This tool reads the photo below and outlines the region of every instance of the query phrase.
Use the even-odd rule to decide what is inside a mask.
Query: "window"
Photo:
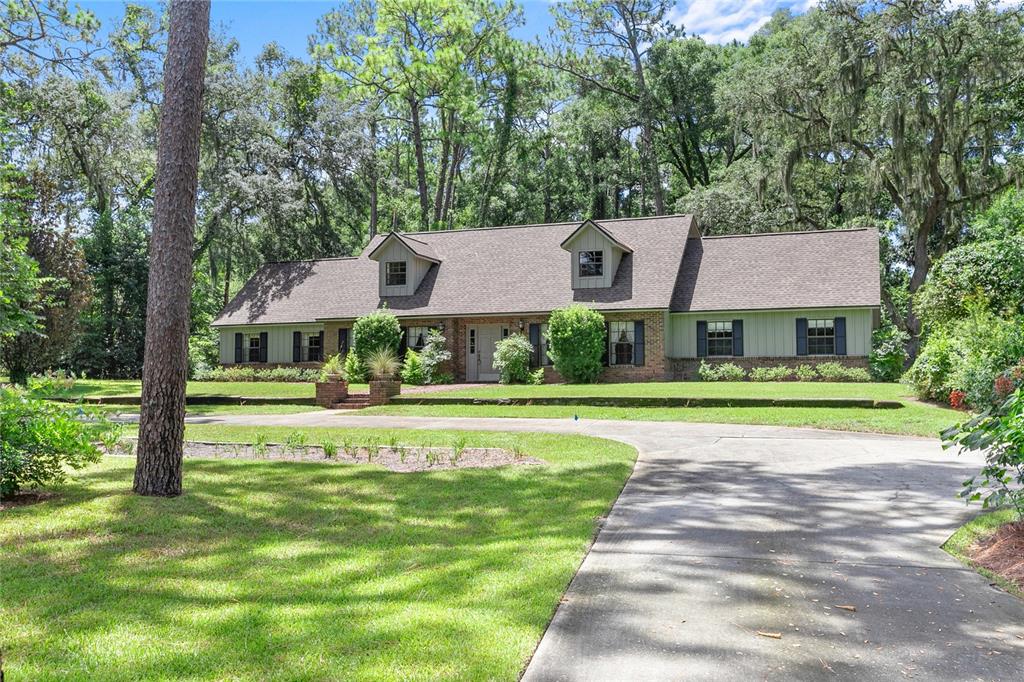
[[[322,361],[322,352],[320,335],[319,331],[308,335],[307,340],[307,361],[311,362]]]
[[[609,364],[614,365],[630,365],[634,363],[634,336],[635,326],[633,321],[611,321],[609,325]]]
[[[476,354],[476,329],[472,327],[469,331],[469,354]]]
[[[579,277],[598,277],[603,275],[603,251],[579,251]]]
[[[552,361],[548,354],[549,348],[549,342],[547,334],[548,330],[548,323],[542,323],[539,328],[540,330],[540,366],[548,366],[552,365]]]
[[[392,261],[385,263],[385,282],[386,286],[405,286],[407,282],[407,265],[405,261]]]
[[[715,322],[708,322],[707,329],[707,352],[708,356],[733,356],[733,330],[731,321],[717,321]]]
[[[432,328],[427,326],[406,327],[406,348],[414,350],[418,352],[425,346],[430,332]]]
[[[248,339],[247,362],[260,362],[260,334],[249,334]]]
[[[807,322],[807,329],[808,355],[835,355],[835,340],[834,319],[809,319]]]

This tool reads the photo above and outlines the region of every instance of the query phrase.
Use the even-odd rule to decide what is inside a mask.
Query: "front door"
[[[500,375],[493,365],[495,349],[497,342],[508,335],[508,328],[501,325],[475,325],[467,328],[466,379],[471,382],[497,382]]]

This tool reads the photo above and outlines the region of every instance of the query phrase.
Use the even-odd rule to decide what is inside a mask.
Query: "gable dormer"
[[[440,262],[433,250],[428,244],[397,232],[389,232],[367,256],[379,263],[379,296],[384,297],[413,295],[431,266]]]
[[[570,252],[572,289],[602,288],[611,287],[623,255],[632,253],[632,249],[620,241],[608,230],[592,220],[587,219],[561,243],[561,247]]]

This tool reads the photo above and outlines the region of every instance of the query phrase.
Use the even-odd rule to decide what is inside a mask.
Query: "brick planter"
[[[400,394],[401,388],[401,382],[398,380],[383,380],[371,379],[369,382],[369,401],[370,405],[382,405],[387,404],[390,398]]]
[[[330,407],[348,397],[348,385],[346,381],[339,379],[334,381],[318,382],[315,384],[316,390],[316,404],[322,407]]]

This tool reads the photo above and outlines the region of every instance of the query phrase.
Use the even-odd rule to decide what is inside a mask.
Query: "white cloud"
[[[779,9],[788,8],[794,13],[799,14],[817,4],[817,0],[681,0],[669,15],[669,20],[684,27],[687,33],[700,35],[707,41],[713,43],[727,43],[733,40],[745,41],[755,32],[770,20],[773,13]]]

